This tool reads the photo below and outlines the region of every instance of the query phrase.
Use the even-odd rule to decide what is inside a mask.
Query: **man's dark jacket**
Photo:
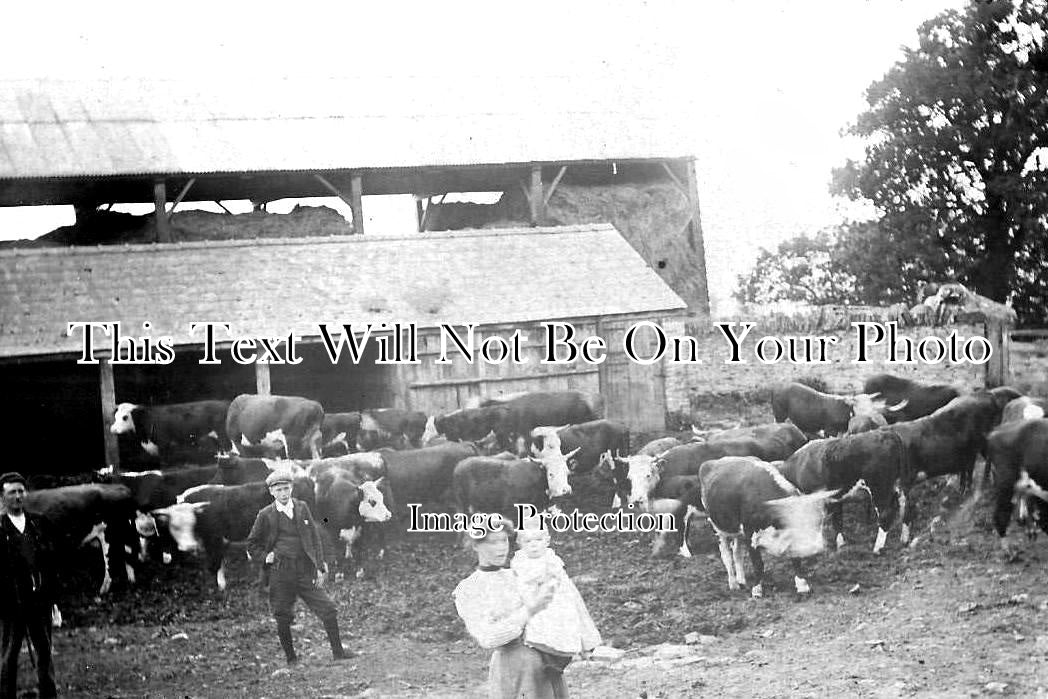
[[[17,585],[14,572],[20,554],[17,536],[18,531],[5,512],[0,514],[0,615],[7,619],[17,611],[25,611],[26,605],[35,603],[38,610],[50,609],[55,597],[54,540],[47,521],[38,515],[26,513],[26,526],[23,535],[30,538],[35,548],[35,554],[38,576],[37,587],[32,599],[21,599],[22,595]]]

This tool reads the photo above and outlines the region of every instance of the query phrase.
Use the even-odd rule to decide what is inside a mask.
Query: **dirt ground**
[[[710,529],[703,525],[693,531],[694,559],[651,560],[648,534],[560,534],[554,542],[609,644],[628,652],[613,662],[578,661],[568,669],[568,683],[576,696],[905,696],[1044,695],[1048,689],[1048,598],[1044,570],[1048,554],[1043,540],[1027,546],[1017,530],[1011,538],[1025,552],[1009,561],[998,551],[988,522],[988,502],[961,498],[950,484],[932,483],[921,492],[921,537],[914,547],[903,549],[895,540],[879,558],[871,554],[872,534],[861,505],[848,515],[852,544],[817,561],[811,579],[814,593],[801,600],[792,590],[792,573],[782,561],[771,561],[765,599],[752,601],[745,592],[729,592]],[[473,559],[445,535],[403,535],[364,579],[331,583],[349,645],[362,654],[348,663],[331,663],[320,624],[301,608],[294,633],[303,661],[289,672],[284,666],[272,623],[245,561],[233,565],[230,594],[224,599],[205,588],[203,573],[190,564],[168,567],[150,564],[140,585],[105,599],[75,598],[65,602],[66,626],[55,633],[58,676],[65,697],[215,697],[482,696],[487,656],[466,635],[450,600],[451,589],[472,570]],[[701,634],[701,643],[684,648],[657,644],[683,644],[689,632]],[[33,685],[31,666],[23,653],[22,685]],[[937,514],[946,518],[929,538],[928,521]]]
[[[1008,559],[1000,552],[990,522],[991,505],[984,493],[962,497],[954,485],[940,480],[916,488],[918,543],[903,549],[894,530],[883,555],[871,554],[875,531],[861,503],[845,510],[849,545],[814,561],[810,597],[797,597],[787,562],[769,558],[764,599],[752,600],[747,592],[729,592],[711,528],[701,522],[691,528],[692,558],[651,559],[651,534],[556,534],[553,541],[609,645],[626,653],[613,661],[578,661],[567,668],[568,685],[577,697],[794,696],[1035,696],[1048,694],[1048,586],[1044,585],[1048,546],[1043,538],[1030,544],[1013,524],[1010,540],[1022,554]],[[320,623],[300,604],[294,632],[301,664],[287,671],[266,604],[242,555],[232,557],[229,593],[223,598],[195,560],[174,564],[146,563],[136,587],[116,590],[101,600],[84,593],[90,582],[70,579],[63,609],[67,624],[55,632],[58,680],[64,697],[482,697],[488,656],[467,636],[450,598],[456,583],[470,573],[476,560],[448,534],[400,534],[364,578],[328,583],[337,602],[346,645],[361,653],[350,661],[333,664]],[[574,483],[582,511],[605,512],[612,496],[608,483],[586,475]],[[754,405],[723,417],[750,423],[768,421]],[[25,652],[19,679],[26,690],[36,683]],[[699,634],[699,643],[683,646],[688,633]]]

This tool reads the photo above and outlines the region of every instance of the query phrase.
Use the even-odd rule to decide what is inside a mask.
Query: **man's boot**
[[[294,648],[289,621],[277,621],[277,629],[278,637],[285,654],[288,665],[294,664],[298,661]]]
[[[354,654],[342,646],[337,618],[335,617],[324,620],[324,625],[331,648],[334,660],[343,660],[352,657]]]

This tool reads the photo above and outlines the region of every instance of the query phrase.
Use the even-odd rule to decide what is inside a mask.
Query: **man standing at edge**
[[[17,696],[17,676],[19,656],[24,637],[28,636],[37,656],[38,696],[42,699],[57,697],[57,693],[52,656],[52,609],[54,593],[53,582],[53,541],[42,518],[25,512],[26,480],[20,473],[9,472],[1,475],[3,513],[0,517],[0,624],[0,638],[2,642],[2,665],[0,669],[0,698],[12,699]]]
[[[275,502],[260,509],[248,538],[248,552],[253,560],[262,560],[264,565],[272,566],[269,578],[269,602],[277,627],[278,637],[289,665],[297,662],[290,629],[296,597],[300,597],[323,623],[335,660],[343,660],[354,655],[342,647],[335,604],[323,589],[327,570],[319,531],[307,504],[292,497],[293,476],[287,469],[275,469],[266,479],[266,484]]]

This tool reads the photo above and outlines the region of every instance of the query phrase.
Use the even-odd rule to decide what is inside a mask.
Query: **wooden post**
[[[698,299],[685,299],[689,304],[698,303],[698,308],[692,309],[709,316],[710,310],[707,269],[703,236],[701,222],[697,180],[694,159],[688,159],[687,164],[687,186],[688,196],[692,208],[687,235],[689,246],[695,251],[696,263],[695,277],[699,283]]]
[[[99,363],[100,391],[101,405],[103,420],[104,453],[106,466],[111,466],[115,472],[119,472],[120,466],[119,448],[117,435],[110,432],[110,422],[114,415],[116,406],[114,372],[109,358],[103,357]]]
[[[531,166],[530,181],[530,185],[528,197],[530,210],[530,217],[532,226],[541,226],[545,218],[545,213],[544,194],[542,182],[542,171],[541,166],[536,164]]]
[[[354,234],[364,234],[365,230],[364,219],[362,209],[362,177],[358,174],[354,174],[351,179],[351,184],[350,203],[353,221]]]
[[[421,196],[416,195],[415,200],[416,206],[417,232],[424,232],[425,211],[423,205]]]
[[[156,237],[155,242],[172,242],[170,228],[166,210],[166,186],[164,180],[160,179],[154,181],[154,218],[156,229]]]
[[[992,349],[992,355],[990,359],[985,365],[985,386],[989,389],[1010,384],[1010,338],[1007,325],[1003,321],[987,319],[984,328]]]
[[[271,387],[270,366],[268,361],[260,360],[255,363],[256,383],[256,394],[266,396],[271,395]]]

